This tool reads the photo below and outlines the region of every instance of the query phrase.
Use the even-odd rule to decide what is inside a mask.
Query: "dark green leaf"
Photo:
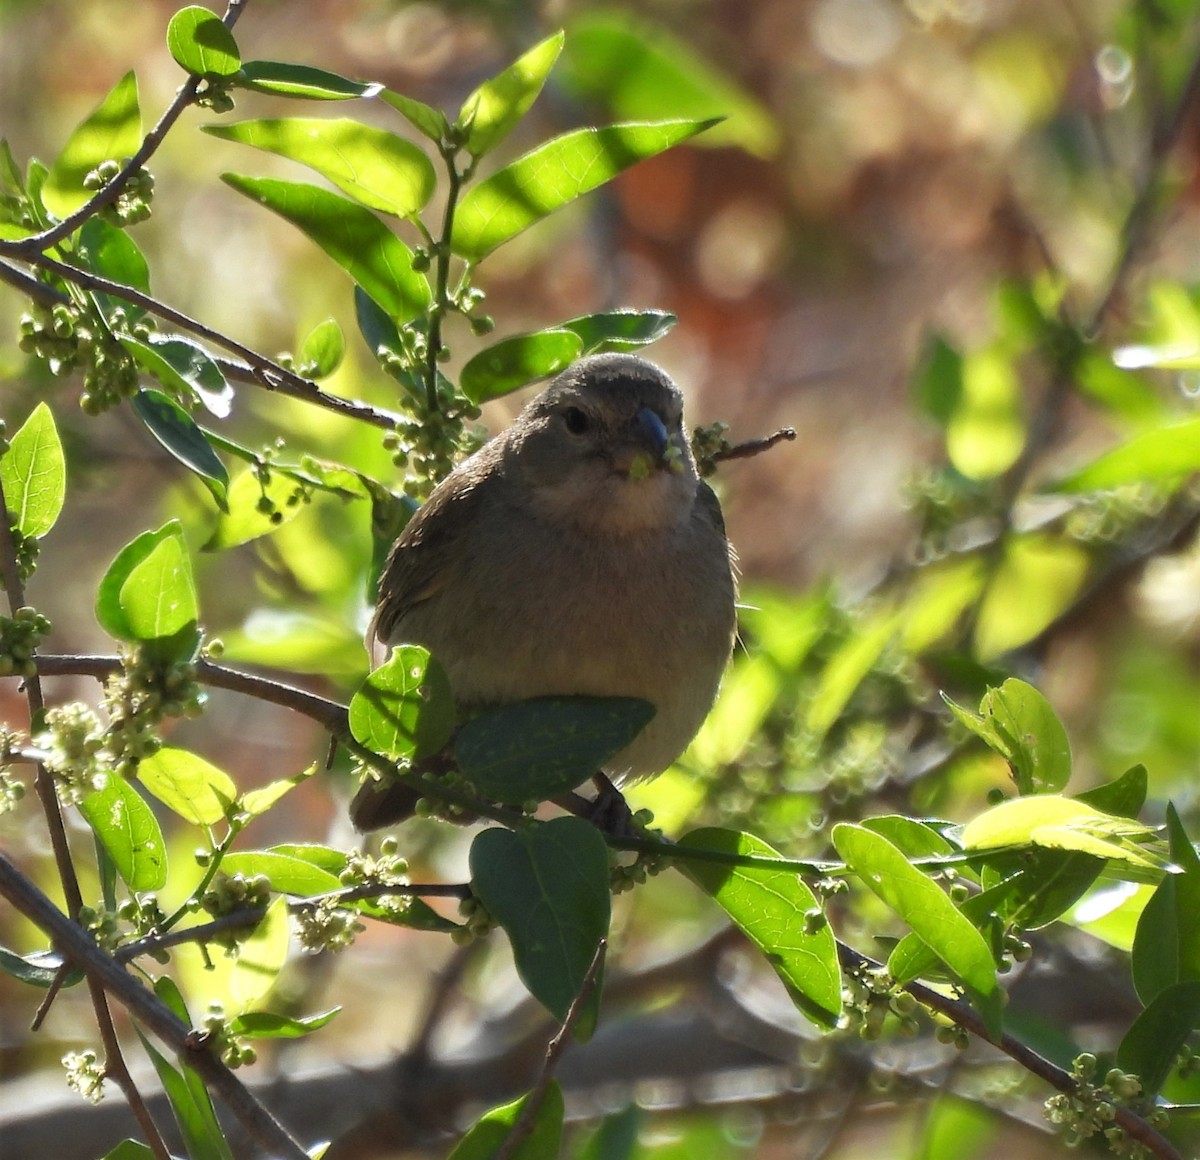
[[[219,507],[227,511],[226,498],[229,480],[227,470],[202,431],[187,412],[163,393],[153,390],[141,390],[132,399],[132,408],[158,442],[178,461],[197,475],[209,490]]]
[[[180,335],[150,334],[144,340],[122,335],[121,341],[140,366],[177,394],[185,398],[194,396],[212,413],[221,419],[229,416],[234,395],[233,389],[212,357],[201,345]]]
[[[292,1017],[264,1011],[249,1011],[233,1019],[230,1028],[231,1034],[248,1038],[275,1038],[292,1039],[302,1037],[325,1026],[333,1020],[342,1008],[336,1007],[327,1011],[305,1017]]]
[[[1185,831],[1173,804],[1167,804],[1167,821],[1171,858],[1182,873],[1166,875],[1147,903],[1138,921],[1132,952],[1131,966],[1134,985],[1143,1004],[1149,1006],[1159,994],[1176,983],[1200,983],[1200,860]]]
[[[562,71],[571,88],[593,101],[603,101],[613,117],[631,121],[653,118],[721,118],[703,143],[716,147],[737,147],[763,159],[777,154],[781,140],[780,128],[770,111],[733,80],[695,52],[687,42],[672,35],[662,24],[636,18],[636,6],[624,10],[579,8],[580,18],[570,24]]]
[[[934,336],[926,353],[921,372],[915,383],[916,400],[922,411],[942,426],[946,425],[954,414],[960,402],[962,390],[962,355],[939,336]]]
[[[586,1139],[573,1160],[635,1160],[640,1127],[646,1116],[636,1103],[632,1103],[619,1112],[606,1116],[594,1133]]]
[[[407,218],[415,216],[428,202],[437,181],[431,161],[420,148],[395,134],[351,119],[317,119],[285,118],[203,126],[205,132],[222,139],[243,143],[305,164],[365,206]]]
[[[423,648],[411,644],[396,647],[386,662],[369,675],[350,701],[349,723],[352,734],[359,743],[376,752],[394,758],[420,758],[437,752],[450,740],[455,722],[455,707],[448,679],[441,665]]]
[[[186,71],[200,77],[228,77],[236,74],[241,66],[239,50],[231,32],[213,12],[201,6],[189,6],[178,11],[169,22],[167,33],[167,46],[174,60]]]
[[[1135,1073],[1141,1078],[1143,1098],[1153,1099],[1176,1066],[1178,1053],[1193,1031],[1200,1026],[1200,981],[1190,981],[1175,984],[1159,992],[1126,1032],[1117,1051],[1117,1064],[1126,1071]]]
[[[354,288],[356,320],[363,338],[382,368],[398,382],[412,398],[424,401],[424,383],[407,366],[407,355],[396,326],[388,315],[359,287]]]
[[[224,771],[186,750],[169,747],[164,747],[139,762],[138,779],[152,795],[181,817],[197,826],[212,826],[225,818],[230,805],[237,796],[236,784]]]
[[[566,368],[583,353],[582,341],[575,332],[564,329],[551,329],[501,340],[475,355],[462,368],[460,386],[467,398],[477,405],[510,393],[538,379],[549,377]]]
[[[63,218],[86,202],[93,192],[84,188],[84,178],[106,160],[122,161],[136,152],[143,138],[136,80],[133,72],[127,72],[95,110],[76,127],[47,173],[40,195],[46,209]]]
[[[535,1113],[532,1129],[511,1154],[511,1160],[555,1160],[559,1156],[563,1122],[564,1104],[560,1086],[556,1080],[551,1080]],[[450,1155],[449,1160],[491,1160],[512,1129],[530,1096],[518,1100],[485,1113],[466,1133]]]
[[[331,318],[323,321],[313,328],[302,342],[298,354],[298,373],[310,378],[321,379],[333,373],[341,363],[345,350],[345,338],[337,321]]]
[[[362,915],[390,925],[437,933],[449,933],[462,928],[460,924],[444,917],[419,898],[411,897],[403,899],[404,905],[400,907],[386,906],[379,902],[371,900],[362,900],[349,904]]]
[[[349,274],[362,289],[383,308],[399,326],[421,315],[432,298],[426,277],[412,269],[412,252],[368,209],[337,194],[306,184],[224,173],[223,180],[233,188],[275,212],[299,228]]]
[[[470,853],[471,887],[484,906],[509,936],[518,973],[531,993],[561,1022],[578,994],[601,940],[607,937],[610,917],[609,869],[606,844],[595,827],[578,818],[563,817],[518,831],[495,828],[485,829],[475,837]],[[580,1037],[591,1035],[600,991],[599,983],[576,1029]]]
[[[1181,482],[1189,475],[1200,470],[1200,419],[1191,419],[1138,435],[1125,444],[1105,454],[1057,484],[1055,490],[1073,493],[1108,490],[1139,483]]]
[[[466,98],[457,119],[457,127],[466,130],[465,146],[469,153],[477,158],[492,150],[523,117],[539,93],[562,48],[564,36],[560,30],[528,51],[501,73],[485,82]]]
[[[455,755],[460,770],[487,798],[513,805],[544,800],[571,790],[599,771],[605,762],[631,742],[654,716],[654,707],[647,702],[631,698],[579,697],[536,698],[486,710],[463,725],[455,739]]]
[[[834,936],[815,895],[794,871],[754,866],[735,866],[683,857],[676,864],[722,907],[742,932],[759,948],[807,1015],[822,1026],[834,1027],[842,1010],[841,977]],[[780,857],[773,848],[752,835],[714,827],[690,832],[680,840],[680,846],[741,856]]]
[[[449,132],[449,124],[444,113],[415,99],[384,89],[379,94],[380,98],[403,115],[419,131],[433,142],[441,142]]]
[[[452,249],[460,256],[475,263],[530,226],[639,161],[662,152],[713,125],[715,121],[682,120],[623,124],[575,130],[542,144],[471,189],[459,205],[453,226]]]
[[[21,956],[0,946],[0,971],[24,983],[44,989],[51,986],[60,973],[64,960],[60,954],[51,950],[36,952]],[[82,980],[84,974],[79,968],[72,966],[65,973],[62,986],[72,986]]]
[[[666,335],[678,323],[675,315],[664,311],[652,310],[618,310],[582,316],[559,324],[559,329],[572,331],[578,335],[583,345],[582,354],[631,351],[655,342]]]
[[[1148,790],[1148,775],[1144,765],[1138,764],[1133,766],[1118,778],[1075,795],[1078,800],[1106,813],[1122,817],[1137,818],[1145,803]]]
[[[833,842],[840,856],[868,888],[901,917],[920,938],[971,990],[990,1034],[998,1037],[1002,1018],[1001,995],[997,982],[995,962],[990,948],[976,927],[956,908],[944,891],[909,861],[902,852],[884,838],[856,825],[841,822],[832,829]]]
[[[322,69],[294,63],[256,60],[244,62],[240,71],[234,79],[237,87],[284,97],[319,100],[340,100],[375,96],[381,88],[378,84],[355,81]]]
[[[42,536],[51,530],[61,511],[65,497],[66,474],[64,453],[52,413],[45,402],[41,402],[34,409],[20,429],[12,436],[9,447],[0,460],[0,475],[11,526],[27,537]]]
[[[1061,916],[1089,890],[1106,866],[1105,860],[1090,854],[1063,850],[1040,848],[989,860],[987,882],[996,877],[1010,882],[1012,887],[1002,913],[1005,920],[1021,930],[1040,929]]]
[[[119,874],[131,891],[140,892],[157,891],[165,885],[167,878],[167,860],[162,832],[150,808],[134,787],[118,774],[110,772],[103,787],[85,796],[79,804],[79,809],[112,859]]]

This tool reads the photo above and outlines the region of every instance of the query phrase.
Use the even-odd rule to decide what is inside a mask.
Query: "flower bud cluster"
[[[1139,1076],[1115,1067],[1107,1071],[1102,1082],[1097,1084],[1098,1060],[1093,1053],[1083,1053],[1075,1058],[1071,1073],[1076,1083],[1072,1091],[1057,1093],[1045,1102],[1045,1117],[1064,1133],[1068,1146],[1074,1147],[1095,1135],[1102,1135],[1109,1148],[1115,1155],[1136,1160],[1145,1160],[1150,1154],[1141,1143],[1129,1137],[1128,1133],[1116,1123],[1118,1108],[1137,1106],[1142,1095],[1142,1085]],[[1154,1109],[1147,1118],[1153,1127],[1164,1128],[1169,1121],[1164,1109]]]
[[[108,769],[107,756],[104,750],[106,734],[105,728],[96,712],[81,702],[72,702],[46,709],[43,719],[43,730],[34,737],[34,743],[45,751],[44,765],[54,776],[61,800],[75,804],[104,785]]]
[[[12,617],[0,616],[0,677],[16,675],[25,678],[35,677],[37,670],[33,657],[41,639],[51,631],[51,622],[34,608],[26,606],[17,609]]]
[[[219,1002],[212,1002],[202,1023],[206,1039],[212,1050],[218,1053],[225,1064],[232,1069],[255,1063],[257,1059],[256,1050],[244,1040],[233,1034],[230,1024],[223,1007]]]
[[[495,921],[477,897],[472,894],[459,902],[458,910],[464,924],[452,932],[451,939],[456,945],[466,946],[478,939],[486,937],[496,926]]]
[[[155,178],[145,169],[138,169],[127,178],[115,200],[102,208],[99,215],[118,228],[126,228],[150,218]],[[93,191],[98,191],[115,180],[123,168],[122,164],[110,159],[105,161],[86,175],[83,182],[84,188]]]
[[[860,966],[848,969],[844,977],[842,1027],[856,1030],[859,1037],[866,1041],[875,1041],[881,1037],[890,1018],[898,1033],[906,1037],[915,1036],[920,1029],[916,1016],[918,1005],[914,997],[899,988],[884,967]],[[806,924],[815,921],[815,915],[825,916],[819,911],[809,911],[805,917]]]
[[[352,945],[356,937],[365,927],[355,910],[338,904],[332,897],[301,908],[296,915],[301,948],[312,955],[325,951],[336,953],[343,951]]]
[[[716,456],[728,451],[731,445],[725,434],[729,429],[728,424],[719,421],[708,425],[693,428],[691,434],[691,447],[701,478],[715,474],[717,461]]]
[[[96,1052],[90,1048],[80,1052],[69,1052],[63,1056],[61,1062],[66,1071],[66,1085],[94,1104],[99,1103],[104,1096],[105,1067],[100,1063]]]

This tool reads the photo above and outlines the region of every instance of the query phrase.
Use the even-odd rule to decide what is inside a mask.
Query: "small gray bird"
[[[607,763],[604,772],[616,781],[660,773],[685,750],[712,706],[735,634],[735,578],[718,499],[698,475],[682,423],[682,394],[665,373],[634,355],[608,354],[585,358],[564,371],[527,405],[512,426],[451,472],[409,523],[393,547],[381,578],[372,635],[382,644],[415,643],[427,647],[445,668],[458,705],[470,709],[550,695],[624,696],[653,703],[657,713],[641,733]],[[359,829],[373,829],[408,817],[415,795],[404,785],[366,781],[350,808]]]

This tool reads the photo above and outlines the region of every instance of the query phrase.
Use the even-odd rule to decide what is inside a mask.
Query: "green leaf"
[[[1071,774],[1071,754],[1067,734],[1050,704],[1036,688],[1015,678],[1009,678],[998,688],[990,688],[980,704],[980,716],[976,716],[956,704],[943,694],[943,698],[959,720],[1010,764],[1018,791],[1021,795],[1056,792],[1065,786]]]
[[[1075,795],[1078,800],[1109,814],[1136,819],[1145,803],[1148,791],[1148,774],[1144,765],[1138,764],[1133,766],[1118,778]]]
[[[341,363],[345,352],[345,339],[340,326],[334,319],[330,318],[320,323],[310,331],[301,344],[297,357],[299,373],[312,379],[322,379],[332,374]]]
[[[195,397],[217,418],[226,418],[230,414],[234,391],[210,354],[196,342],[180,335],[152,334],[141,340],[122,335],[121,342],[140,366],[177,394],[185,398]]]
[[[231,1021],[230,1030],[233,1035],[256,1039],[290,1039],[301,1038],[329,1024],[342,1011],[340,1006],[323,1012],[303,1017],[292,1017],[265,1011],[251,1011],[243,1013]]]
[[[102,1160],[154,1160],[154,1153],[148,1146],[132,1139],[127,1138],[119,1143],[104,1156]]]
[[[605,762],[631,742],[654,716],[654,707],[646,701],[631,698],[565,697],[536,698],[488,709],[462,725],[455,740],[455,756],[459,769],[487,798],[512,805],[544,800],[575,788],[600,770]]]
[[[406,351],[394,321],[359,286],[354,291],[356,319],[361,335],[382,369],[399,383],[411,398],[424,405],[425,397],[424,383],[409,367],[410,356]],[[389,550],[394,537],[385,545]]]
[[[226,499],[229,479],[227,470],[202,431],[187,412],[171,399],[158,390],[140,390],[131,401],[132,408],[158,442],[177,460],[201,479],[221,509],[226,511]]]
[[[269,879],[273,891],[300,897],[308,897],[326,894],[342,889],[343,885],[337,875],[310,862],[289,854],[272,851],[235,851],[222,858],[221,869],[231,875],[238,873],[248,876],[261,874]]]
[[[237,798],[237,787],[227,773],[187,750],[164,747],[138,763],[138,778],[148,792],[181,817],[197,826],[211,826],[225,819],[230,804]]]
[[[562,1092],[557,1080],[551,1080],[535,1113],[532,1129],[511,1154],[511,1160],[555,1160],[559,1156],[563,1123],[564,1107]],[[512,1129],[530,1097],[526,1097],[488,1111],[468,1130],[450,1155],[449,1160],[491,1160]]]
[[[234,1160],[203,1082],[191,1067],[185,1064],[181,1071],[174,1068],[139,1031],[139,1038],[157,1073],[169,1102],[190,1160]],[[169,976],[161,976],[155,984],[155,993],[190,1027],[191,1022],[173,981]]]
[[[79,804],[80,811],[112,859],[120,876],[132,892],[159,891],[167,882],[167,860],[162,832],[150,808],[134,787],[118,774],[110,772],[103,787],[85,796]]]
[[[1008,469],[1018,458],[1025,444],[1026,432],[1021,412],[1022,391],[1014,355],[1002,344],[998,342],[963,356],[960,394],[954,411],[946,422],[946,450],[953,466],[970,480],[981,481],[993,479]]]
[[[906,1154],[906,1160],[956,1160],[988,1154],[990,1142],[996,1138],[999,1128],[997,1117],[991,1109],[981,1105],[973,1099],[954,1097],[943,1092],[936,1097],[921,1129],[920,1138],[912,1152]]]
[[[529,50],[504,71],[486,81],[469,95],[463,103],[456,124],[457,128],[466,130],[465,147],[472,156],[477,158],[492,150],[524,116],[538,95],[562,48],[564,36],[560,30]]]
[[[961,353],[951,346],[939,335],[935,335],[929,343],[923,359],[920,373],[914,382],[914,394],[918,405],[923,412],[944,428],[958,409],[962,393],[962,373],[963,361]]]
[[[255,120],[203,126],[203,130],[212,136],[249,145],[306,164],[364,206],[411,219],[428,203],[437,182],[431,161],[419,147],[395,134],[348,118],[330,119],[287,118]]]
[[[639,161],[662,152],[711,126],[715,121],[674,121],[629,123],[580,129],[549,140],[469,190],[459,205],[453,226],[452,249],[457,255],[475,263],[530,226]]]
[[[131,570],[119,590],[118,599],[129,633],[128,639],[136,641],[150,641],[173,637],[189,625],[194,625],[199,613],[189,557],[181,535],[173,534],[163,538]]]
[[[83,186],[88,174],[106,160],[122,161],[135,153],[143,140],[136,79],[132,71],[125,74],[98,106],[74,130],[49,170],[41,190],[41,198],[47,209],[61,218],[83,205],[93,194]]]
[[[1174,804],[1167,805],[1167,821],[1171,858],[1182,872],[1165,876],[1144,908],[1138,922],[1132,952],[1131,968],[1134,985],[1142,1004],[1149,1005],[1161,993],[1177,983],[1200,983],[1200,925],[1196,922],[1200,911],[1200,860],[1180,820]]]
[[[246,792],[239,801],[239,809],[251,817],[256,817],[266,812],[279,800],[294,788],[313,775],[317,768],[315,763],[299,773],[288,778],[277,779],[257,789]]]
[[[842,1009],[841,976],[834,936],[816,896],[793,871],[755,866],[733,866],[681,856],[676,864],[726,911],[732,920],[763,953],[805,1013],[823,1027],[835,1026]],[[719,828],[704,828],[687,833],[679,842],[682,847],[742,856],[780,857],[773,848],[753,835]],[[806,927],[806,916],[810,916],[811,932]]]
[[[617,310],[581,316],[561,323],[558,329],[573,331],[583,343],[582,355],[602,352],[625,352],[641,348],[663,338],[677,324],[677,317],[672,313],[656,310]]]
[[[115,226],[101,218],[93,217],[84,224],[80,232],[77,255],[92,271],[106,278],[149,294],[150,290],[149,265],[140,249],[128,232]],[[98,292],[96,297],[106,304],[106,317],[111,313],[111,309],[119,304],[126,312],[127,317],[131,314],[139,316],[144,312],[128,303],[122,302]]]
[[[776,156],[783,137],[773,114],[738,84],[659,23],[636,19],[634,9],[590,11],[580,8],[581,17],[570,24],[562,71],[568,86],[591,101],[603,101],[614,117],[625,120],[652,118],[721,118],[703,142],[712,147],[738,147],[761,159]]]
[[[0,971],[26,984],[45,989],[51,986],[59,976],[65,961],[62,955],[52,950],[35,952],[22,956],[0,946]],[[73,986],[83,979],[84,975],[81,969],[73,966],[66,971],[62,981],[62,986]]]
[[[1002,1020],[1001,993],[997,983],[995,962],[990,948],[976,927],[954,905],[945,892],[909,861],[903,852],[882,837],[862,827],[840,822],[832,831],[833,844],[842,858],[872,892],[890,907],[959,978],[970,989],[990,1035],[998,1037]]]
[[[297,226],[352,277],[356,283],[400,325],[420,316],[432,298],[425,276],[413,270],[411,251],[370,210],[341,196],[308,184],[224,173],[221,178],[233,188]]]
[[[268,853],[285,855],[317,867],[335,876],[339,876],[349,862],[346,852],[331,847],[313,843],[282,843],[269,848]]]
[[[135,569],[166,539],[182,537],[182,528],[178,521],[172,520],[156,531],[142,533],[120,551],[102,579],[97,591],[96,614],[99,623],[112,637],[129,641],[137,639],[120,599],[121,590]]]
[[[835,723],[853,694],[869,673],[898,630],[901,619],[894,613],[885,609],[881,614],[860,625],[844,644],[840,645],[829,658],[820,676],[816,690],[808,706],[807,725],[815,734],[824,735]]]
[[[414,99],[384,88],[378,95],[386,103],[398,111],[420,132],[430,140],[436,143],[442,142],[448,135],[450,126],[445,114],[441,111]]]
[[[421,758],[437,752],[448,742],[453,732],[456,713],[449,681],[442,666],[423,648],[411,644],[395,647],[386,662],[369,674],[350,701],[349,724],[354,739],[374,752],[394,758]]]
[[[469,857],[472,889],[487,910],[509,936],[518,973],[531,994],[562,1022],[581,987],[601,940],[608,936],[610,901],[607,846],[595,827],[578,818],[562,817],[515,832],[496,827],[483,830],[474,838]],[[593,1029],[600,991],[599,984],[577,1027],[577,1036],[586,1037]]]
[[[1054,485],[1053,490],[1070,493],[1109,490],[1142,483],[1182,483],[1186,477],[1200,469],[1200,417],[1151,430],[1108,452]]]
[[[280,896],[270,903],[263,918],[246,939],[239,942],[235,963],[228,982],[228,997],[232,1004],[231,1014],[242,1015],[262,1002],[275,982],[286,961],[290,934],[286,900]]]
[[[240,54],[232,33],[214,13],[202,6],[189,6],[177,11],[168,24],[167,45],[173,59],[186,71],[198,77],[230,77],[237,73],[241,66]]]
[[[964,829],[961,836],[963,848],[971,850],[986,850],[1033,845],[1050,849],[1074,851],[1155,871],[1162,871],[1168,864],[1152,852],[1133,843],[1154,837],[1151,829],[1135,821],[1106,814],[1079,800],[1051,793],[1005,801],[977,816]]]
[[[510,393],[538,379],[549,377],[565,369],[583,353],[582,341],[575,332],[564,329],[550,329],[505,339],[477,353],[461,368],[460,387],[470,401],[477,405]]]
[[[319,100],[342,100],[376,96],[382,87],[375,83],[354,81],[338,74],[310,66],[286,62],[254,60],[245,62],[234,78],[237,87],[288,98]]]
[[[253,468],[248,468],[233,479],[226,494],[226,503],[211,535],[200,550],[207,552],[226,550],[273,532],[300,514],[303,506],[298,500],[301,489],[296,481],[281,471],[273,470],[264,486]],[[264,498],[269,501],[265,511],[259,507]]]
[[[1152,1101],[1175,1068],[1180,1050],[1194,1030],[1200,1026],[1200,982],[1190,981],[1175,984],[1158,993],[1125,1034],[1117,1050],[1117,1063],[1124,1071],[1136,1073],[1142,1081],[1142,1097]]]
[[[9,448],[0,459],[0,475],[11,526],[27,537],[43,536],[50,531],[59,516],[64,502],[66,477],[64,452],[52,414],[46,402],[41,402],[34,409],[20,429],[12,437]]]

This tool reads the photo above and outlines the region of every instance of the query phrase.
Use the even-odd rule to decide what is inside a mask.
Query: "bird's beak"
[[[629,442],[618,450],[614,458],[614,465],[621,473],[633,478],[646,478],[656,470],[668,465],[667,454],[669,446],[669,438],[664,424],[658,414],[648,407],[641,407],[637,413]]]

